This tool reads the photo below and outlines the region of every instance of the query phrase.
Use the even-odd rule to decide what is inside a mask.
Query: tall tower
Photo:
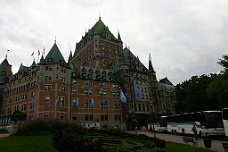
[[[75,64],[78,61],[80,61],[81,65],[86,66],[102,68],[107,69],[112,62],[115,58],[116,54],[118,54],[122,48],[122,41],[119,32],[118,33],[117,38],[110,32],[109,27],[105,25],[101,19],[101,17],[99,17],[99,19],[94,26],[90,29],[88,31],[82,38],[77,44],[76,42],[76,47],[72,60]]]

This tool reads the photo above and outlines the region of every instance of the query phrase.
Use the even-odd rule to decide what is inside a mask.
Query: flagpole
[[[108,96],[106,94],[106,107],[107,119],[107,131],[108,129]],[[108,93],[107,92],[107,94],[108,94]]]
[[[106,107],[107,119],[107,131],[108,129],[108,106]]]

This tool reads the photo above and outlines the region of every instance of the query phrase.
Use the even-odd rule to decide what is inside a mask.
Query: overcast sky
[[[14,73],[18,71],[20,64],[27,66],[31,65],[33,61],[32,51],[37,63],[38,57],[38,49],[42,53],[44,47],[47,55],[53,45],[56,37],[56,43],[67,62],[70,51],[74,52],[76,42],[79,42],[82,37],[98,20],[100,15],[102,20],[116,37],[119,30],[123,43],[123,47],[127,46],[141,61],[148,68],[149,54],[151,52],[152,63],[157,75],[158,80],[166,77],[174,84],[180,83],[193,77],[191,76],[214,73],[218,73],[222,70],[221,66],[217,64],[218,58],[222,58],[223,55],[228,54],[228,0],[31,0],[0,0],[0,63],[4,60],[8,49],[9,50],[7,58],[12,67]]]

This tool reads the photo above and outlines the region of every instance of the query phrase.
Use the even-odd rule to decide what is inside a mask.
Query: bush
[[[77,151],[78,152],[82,152],[89,151],[98,152],[102,150],[103,143],[97,141],[93,142],[90,141],[86,139],[82,136],[82,135],[84,131],[85,134],[85,130],[81,128],[73,127],[75,128],[70,128],[62,129],[58,131],[53,135],[53,139],[55,147],[60,151],[63,152],[73,152]],[[81,131],[83,131],[82,132],[78,132]]]
[[[46,135],[50,135],[54,134],[57,130],[59,130],[63,128],[66,128],[74,126],[81,127],[82,129],[82,127],[74,123],[68,122],[50,121],[30,121],[32,122],[28,122],[22,126],[18,128],[18,129],[14,134],[13,132],[12,136],[31,136]]]

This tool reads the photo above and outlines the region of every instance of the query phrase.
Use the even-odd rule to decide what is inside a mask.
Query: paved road
[[[170,141],[178,143],[185,144],[183,141],[183,140],[182,136],[176,135],[166,134],[160,133],[156,133],[156,137],[162,139],[166,141]],[[216,152],[223,152],[225,151],[222,145],[222,141],[214,140],[212,140],[211,150],[215,151]],[[137,131],[137,134],[143,134],[147,135],[151,137],[154,137],[154,134],[148,131]],[[198,141],[198,147],[206,148],[205,147],[203,140],[204,139],[200,139],[196,141]],[[188,144],[194,146],[192,145],[194,144],[190,143]]]

